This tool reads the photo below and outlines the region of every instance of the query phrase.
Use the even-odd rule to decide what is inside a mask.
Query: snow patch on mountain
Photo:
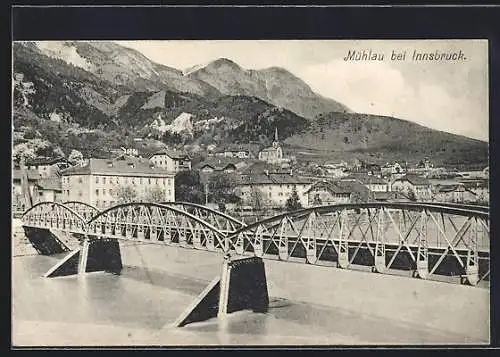
[[[167,130],[174,133],[178,133],[184,131],[188,131],[191,135],[193,132],[193,125],[191,120],[193,116],[192,114],[183,112],[169,125],[167,125]]]
[[[192,114],[183,112],[178,117],[174,119],[172,123],[167,125],[159,113],[158,117],[149,125],[154,128],[162,133],[168,131],[172,133],[179,133],[185,131],[192,135],[193,131]]]
[[[75,47],[64,42],[52,41],[38,41],[34,44],[46,55],[50,57],[60,59],[68,63],[86,70],[90,70],[92,68],[92,64],[78,54]]]
[[[186,76],[201,69],[206,67],[210,62],[210,61],[205,63],[196,65],[193,66],[183,70],[182,72],[184,76]]]

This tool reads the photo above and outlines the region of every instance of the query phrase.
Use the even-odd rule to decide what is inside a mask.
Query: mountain
[[[352,113],[330,113],[321,116],[305,131],[289,137],[285,142],[289,149],[297,153],[300,158],[314,157],[329,161],[340,159],[348,160],[356,158],[369,162],[383,164],[388,161],[410,162],[415,163],[425,157],[429,157],[431,161],[440,165],[455,166],[462,164],[476,164],[482,167],[488,165],[488,144],[482,141],[448,133],[428,128],[409,121],[391,117]]]
[[[128,88],[132,91],[149,91],[165,89],[180,92],[187,92],[205,96],[216,96],[220,93],[214,88],[201,81],[184,76],[182,72],[176,69],[153,62],[139,52],[112,42],[100,41],[70,41],[66,42],[37,42],[39,49],[47,55],[75,63],[74,59],[78,59],[77,63],[81,63],[82,68],[107,81]]]
[[[14,156],[68,154],[74,149],[81,151],[85,156],[108,157],[114,148],[133,147],[136,138],[147,138],[155,145],[206,147],[212,144],[223,146],[234,143],[251,143],[262,147],[270,144],[276,127],[286,153],[308,161],[332,161],[354,157],[376,162],[411,160],[417,161],[427,156],[437,163],[488,163],[488,143],[426,128],[413,123],[395,118],[335,111],[322,112],[317,108],[335,105],[314,94],[302,81],[283,69],[275,68],[249,72],[230,60],[219,60],[185,73],[153,63],[137,52],[118,45],[95,42],[61,42],[48,47],[43,43],[13,43],[13,85],[14,89],[13,132]],[[314,119],[297,114],[298,110],[289,109],[293,105],[319,112]],[[275,102],[280,98],[287,100],[287,93],[298,96],[286,106]],[[203,76],[213,82],[207,83],[198,77]]]
[[[275,105],[290,110],[299,115],[308,119],[313,119],[319,114],[331,112],[351,112],[346,106],[331,99],[326,98],[313,92],[309,86],[302,80],[281,67],[273,67],[261,70],[248,70],[244,69],[234,62],[225,58],[221,58],[202,67],[192,68],[186,71],[187,76],[207,83],[216,88],[222,93],[228,95],[243,95],[256,97]]]

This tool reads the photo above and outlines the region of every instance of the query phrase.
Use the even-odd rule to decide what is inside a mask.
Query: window
[[[143,182],[143,180],[141,176],[139,183],[142,184]]]
[[[111,189],[109,189],[109,195],[112,195],[113,194],[113,190]]]
[[[106,189],[103,189],[103,195],[106,195]]]
[[[106,184],[106,177],[103,177],[103,184]]]
[[[99,189],[96,189],[95,192],[96,196],[99,196]]]
[[[83,181],[82,177],[79,177],[78,179],[78,183],[83,183]]]
[[[96,200],[96,206],[99,206],[100,203],[99,200]]]
[[[151,178],[148,178],[148,184],[151,185]]]
[[[99,178],[100,177],[96,176],[96,183],[99,183]]]
[[[81,198],[82,196],[82,192],[80,191],[79,190],[78,194]]]

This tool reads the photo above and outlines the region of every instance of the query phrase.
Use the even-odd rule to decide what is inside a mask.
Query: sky
[[[247,69],[260,69],[276,66],[285,68],[303,80],[317,93],[343,103],[355,112],[391,116],[412,121],[428,127],[487,141],[489,136],[488,89],[488,44],[486,40],[355,40],[292,40],[261,41],[116,41],[116,43],[137,50],[155,62],[182,70],[223,57],[230,59]],[[445,53],[462,51],[464,57],[455,61],[412,61],[413,50],[419,53],[430,53],[436,51]],[[349,51],[364,51],[385,55],[383,61],[344,61]],[[392,51],[402,53],[406,51],[405,60],[391,61]]]

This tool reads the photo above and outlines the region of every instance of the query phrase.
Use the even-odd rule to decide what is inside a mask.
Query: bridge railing
[[[298,259],[310,264],[333,264],[341,268],[363,265],[373,266],[375,271],[384,272],[390,269],[414,270],[422,278],[448,270],[467,277],[470,282],[479,281],[489,275],[489,212],[485,207],[432,203],[377,203],[351,204],[311,207],[292,212],[287,212],[247,225],[227,215],[196,204],[182,203],[131,203],[118,205],[97,213],[87,220],[79,211],[93,212],[97,209],[85,204],[71,202],[66,204],[54,203],[39,203],[23,214],[23,225],[42,228],[65,230],[76,233],[83,233],[96,239],[103,238],[121,239],[158,244],[175,244],[186,247],[244,255],[272,257],[285,261]]]

